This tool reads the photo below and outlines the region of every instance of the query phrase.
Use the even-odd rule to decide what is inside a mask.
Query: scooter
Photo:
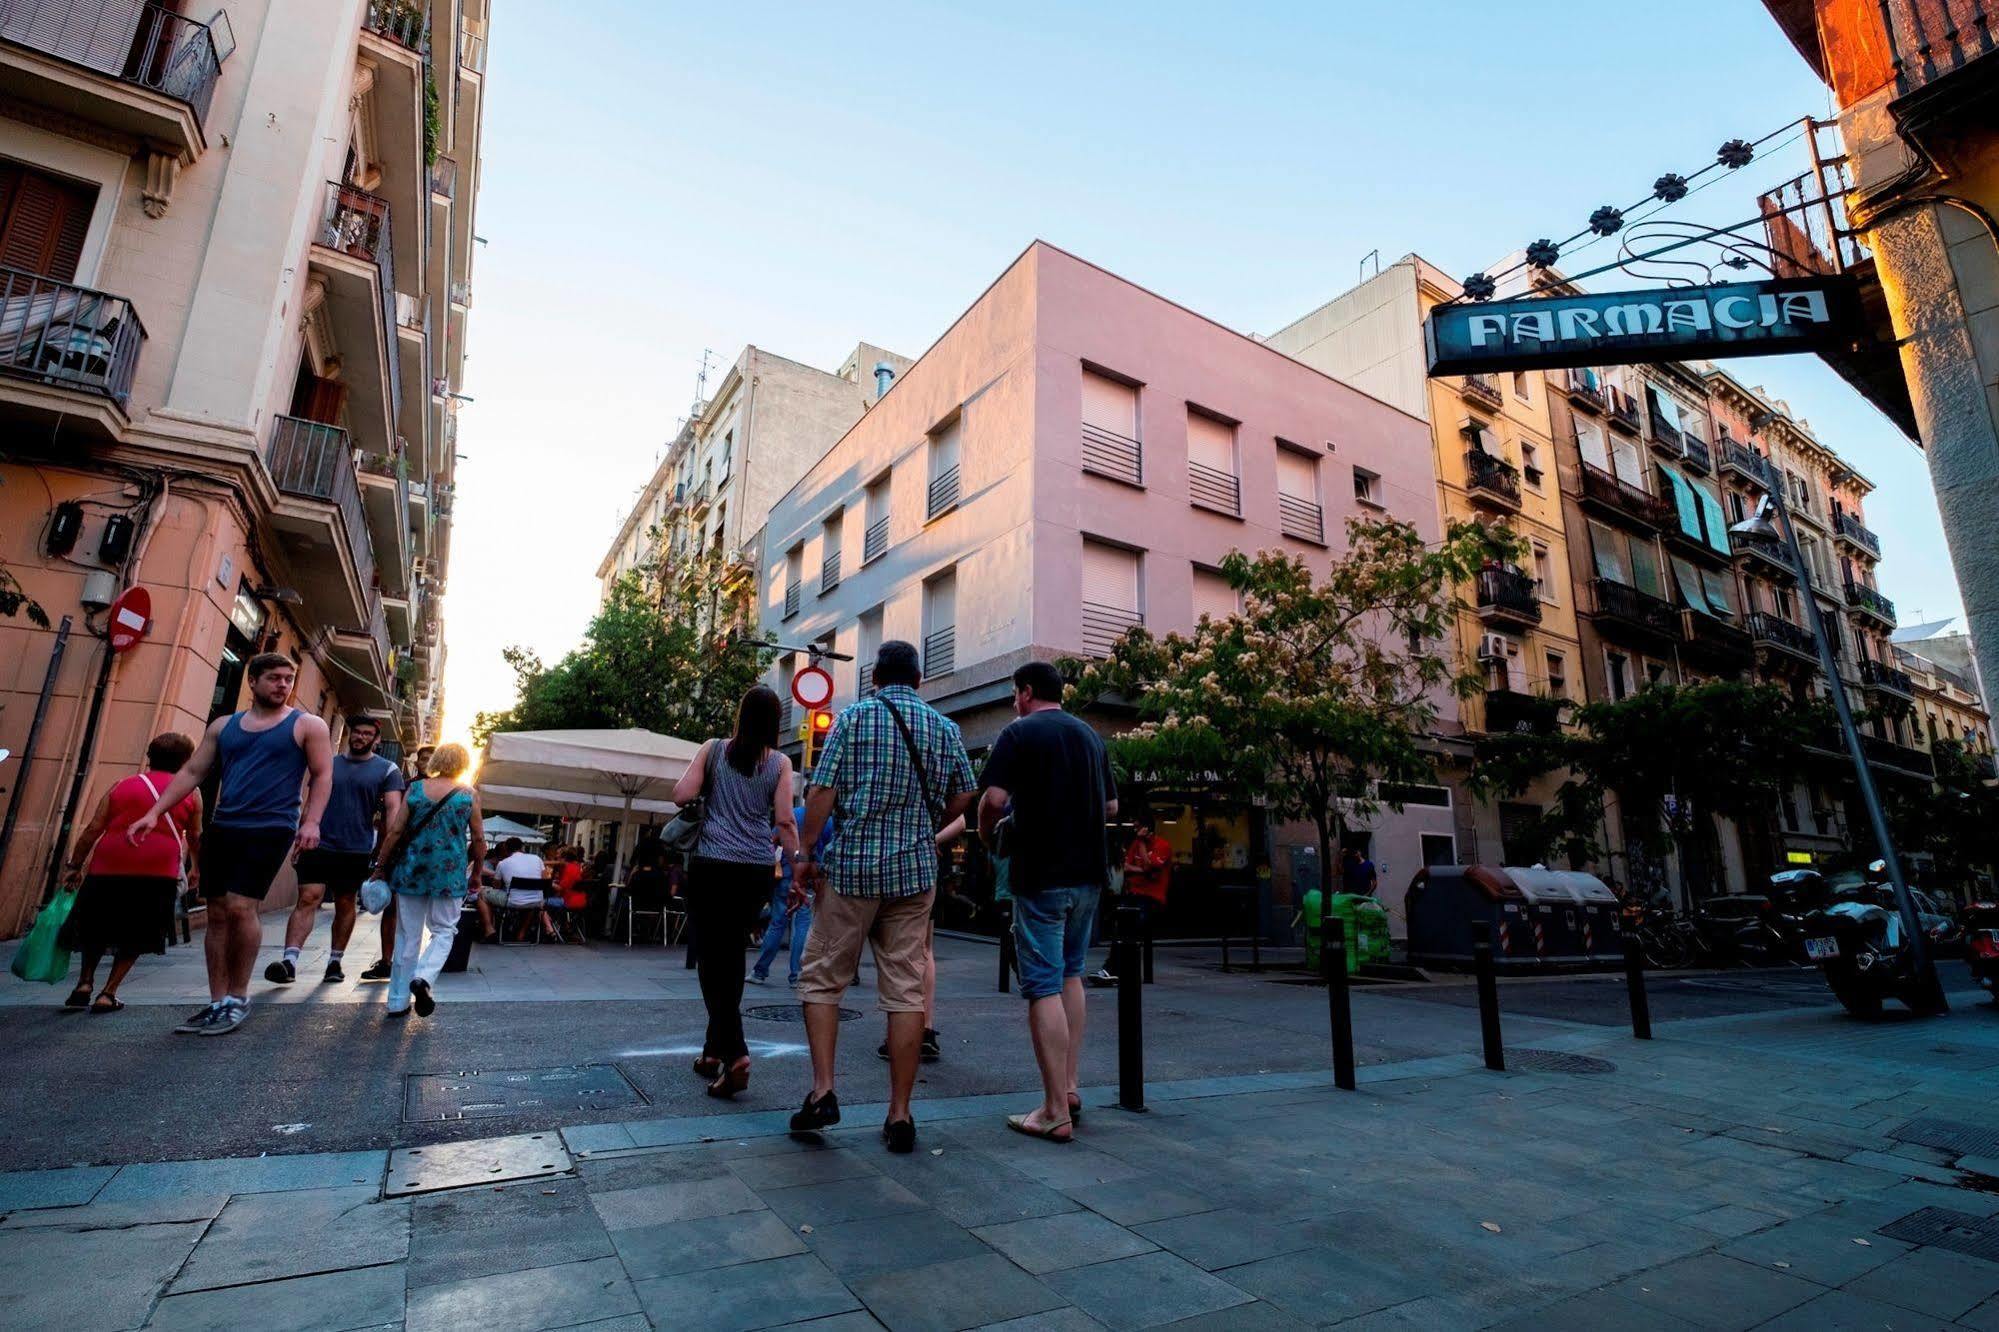
[[[1964,953],[1974,980],[1992,996],[1994,1004],[1999,1004],[1999,903],[1979,902],[1967,906],[1962,917],[1964,932]]]
[[[1863,1018],[1879,1017],[1885,999],[1895,998],[1916,1013],[1929,1013],[1931,1001],[1917,977],[1913,953],[1898,910],[1862,900],[1839,900],[1808,916],[1803,950],[1808,961],[1819,966],[1832,992],[1849,1014]],[[1884,868],[1876,861],[1875,873]]]

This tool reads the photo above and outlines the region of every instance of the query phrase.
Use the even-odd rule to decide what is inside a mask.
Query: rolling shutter
[[[1234,433],[1231,427],[1210,417],[1190,412],[1188,418],[1188,450],[1190,462],[1233,476],[1236,470]]]
[[[1131,386],[1085,369],[1082,373],[1082,423],[1129,440],[1137,440],[1137,390]]]
[[[1136,613],[1138,609],[1138,557],[1135,552],[1087,540],[1083,544],[1082,601],[1100,606]]]
[[[1278,491],[1281,495],[1316,504],[1318,499],[1315,460],[1289,449],[1279,448],[1276,453]]]
[[[1604,472],[1611,472],[1611,466],[1602,430],[1594,424],[1578,420],[1575,424],[1576,442],[1583,461]]]
[[[1222,575],[1211,570],[1196,567],[1193,572],[1193,612],[1196,623],[1204,615],[1220,620],[1231,618],[1239,612],[1238,596],[1235,590]]]

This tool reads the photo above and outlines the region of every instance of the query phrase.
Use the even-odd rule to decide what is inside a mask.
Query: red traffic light
[[[810,716],[810,724],[814,734],[823,735],[829,731],[833,723],[832,712],[822,709],[811,711]]]

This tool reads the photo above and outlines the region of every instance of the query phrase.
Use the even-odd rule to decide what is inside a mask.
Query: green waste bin
[[[1330,917],[1341,922],[1344,930],[1349,973],[1355,971],[1363,964],[1389,962],[1390,950],[1387,913],[1378,900],[1369,895],[1341,893],[1332,896],[1328,909]]]
[[[1323,899],[1319,888],[1313,887],[1304,894],[1300,904],[1303,923],[1306,954],[1306,966],[1314,975],[1319,973],[1321,966],[1320,956],[1321,952]]]

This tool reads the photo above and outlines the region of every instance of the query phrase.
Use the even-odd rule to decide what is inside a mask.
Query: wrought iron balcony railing
[[[1868,528],[1856,517],[1843,511],[1834,514],[1833,524],[1835,537],[1856,546],[1877,558],[1881,555],[1880,539],[1877,534]]]
[[[1663,599],[1610,579],[1598,578],[1591,582],[1595,615],[1655,635],[1678,639],[1680,627],[1675,608]]]
[[[1086,655],[1100,658],[1109,656],[1113,647],[1130,629],[1143,623],[1143,615],[1138,611],[1085,601],[1081,605],[1082,643]]]
[[[1881,11],[1887,22],[1893,54],[1897,94],[1910,92],[1954,73],[1999,49],[1999,11],[1987,0],[1880,0]]]
[[[1894,602],[1871,587],[1850,580],[1845,583],[1846,603],[1849,608],[1864,613],[1873,615],[1891,625],[1897,620]]]
[[[1751,483],[1769,491],[1775,485],[1774,476],[1768,460],[1759,453],[1723,433],[1718,439],[1715,452],[1718,465],[1724,471],[1732,470]]]
[[[927,498],[927,520],[935,518],[957,506],[960,500],[960,470],[954,465],[935,475],[929,483]]]
[[[1503,395],[1496,382],[1486,375],[1471,374],[1463,377],[1460,384],[1461,395],[1466,399],[1498,411],[1503,405]]]
[[[1691,654],[1701,655],[1712,661],[1747,661],[1753,646],[1750,633],[1707,612],[1681,610],[1681,637],[1686,650]]]
[[[1520,484],[1517,470],[1509,462],[1483,451],[1474,449],[1466,452],[1467,488],[1474,501],[1482,498],[1495,499],[1510,507],[1518,507],[1520,500]]]
[[[923,642],[923,673],[926,678],[933,679],[950,674],[955,668],[955,625],[939,628],[926,635]]]
[[[1085,423],[1081,427],[1081,456],[1083,470],[1133,485],[1143,485],[1142,448],[1137,441],[1104,429]]]
[[[1324,544],[1325,534],[1323,508],[1318,503],[1298,497],[1280,493],[1278,499],[1280,530],[1284,535],[1316,544]]]
[[[1905,698],[1913,698],[1915,690],[1914,682],[1909,673],[1870,659],[1863,659],[1860,663],[1860,677],[1864,686],[1896,694]]]
[[[1818,658],[1816,646],[1811,632],[1771,612],[1755,611],[1746,618],[1751,639],[1757,644],[1774,646],[1816,662]]]
[[[1240,479],[1231,473],[1203,464],[1190,462],[1188,466],[1188,484],[1190,501],[1196,505],[1232,516],[1240,516]]]
[[[820,583],[820,591],[821,595],[831,592],[837,587],[841,580],[841,552],[836,550],[827,553],[822,559]]]
[[[1599,413],[1606,408],[1602,385],[1572,370],[1568,373],[1566,391],[1573,405]]]
[[[1481,616],[1487,618],[1504,618],[1538,624],[1542,617],[1542,606],[1537,592],[1538,580],[1525,572],[1501,568],[1480,569],[1476,577],[1476,607]]]
[[[327,502],[338,510],[346,541],[362,587],[371,587],[375,580],[375,563],[350,438],[340,427],[289,416],[275,416],[264,459],[275,486],[285,494]]]
[[[1484,731],[1489,734],[1551,734],[1559,718],[1559,706],[1551,700],[1512,689],[1488,689],[1483,693]]]
[[[1614,386],[1607,386],[1603,390],[1608,418],[1613,425],[1635,435],[1641,428],[1641,414],[1637,404],[1630,396]]]
[[[408,49],[428,56],[430,48],[430,27],[427,6],[414,0],[370,0],[363,19],[363,27]]]
[[[197,123],[205,122],[223,59],[212,27],[156,4],[138,4],[130,0],[0,0],[0,40],[14,42],[181,101],[193,110]]]
[[[1739,534],[1731,534],[1731,540],[1736,556],[1744,562],[1745,567],[1768,579],[1789,583],[1795,582],[1795,574],[1788,553],[1780,540],[1750,537]]]
[[[122,407],[126,405],[146,332],[128,299],[11,269],[0,268],[0,374],[101,395]]]
[[[864,566],[886,553],[889,543],[889,514],[882,514],[869,524],[864,533],[863,562]]]
[[[318,241],[323,246],[373,263],[377,270],[381,292],[384,337],[391,339],[398,325],[394,260],[389,201],[357,187],[330,181]],[[390,341],[386,358],[393,412],[399,417],[402,403],[399,355]]]
[[[1685,465],[1705,473],[1713,471],[1713,458],[1708,443],[1695,436],[1688,434],[1683,436],[1682,447],[1682,460]]]
[[[1684,434],[1680,429],[1660,416],[1655,415],[1651,418],[1650,427],[1651,438],[1675,455],[1681,453]]]
[[[1656,526],[1666,521],[1671,513],[1666,501],[1591,464],[1583,463],[1581,467],[1581,498],[1585,502],[1651,526]]]
[[[1924,778],[1933,779],[1935,774],[1934,761],[1931,755],[1921,750],[1879,737],[1863,731],[1859,737],[1862,749],[1870,763]]]

